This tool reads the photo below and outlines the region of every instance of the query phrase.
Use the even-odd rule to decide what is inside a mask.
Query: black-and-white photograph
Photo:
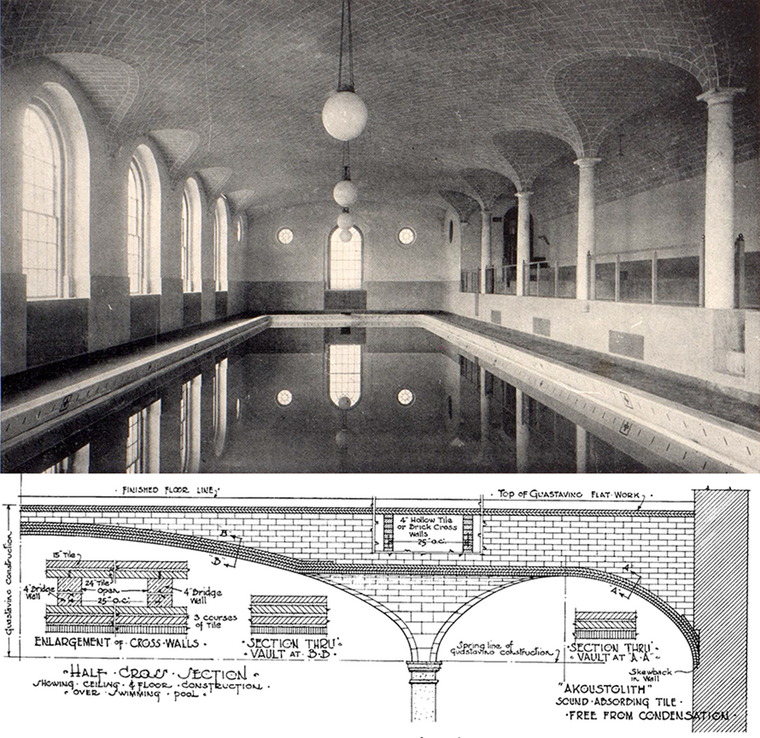
[[[748,473],[760,471],[760,205],[757,0],[2,0],[2,471],[20,473],[378,473]]]

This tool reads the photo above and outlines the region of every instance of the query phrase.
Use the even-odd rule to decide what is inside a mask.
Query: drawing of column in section
[[[411,697],[411,722],[435,722],[437,709],[437,674],[443,663],[439,661],[408,661],[407,666],[410,673]]]
[[[173,607],[173,587],[175,579],[186,579],[188,575],[188,562],[160,561],[47,560],[46,565],[46,577],[57,579],[57,605],[46,607],[45,621],[47,633],[179,634],[186,635],[188,628],[187,607]]]
[[[700,663],[693,674],[693,712],[706,714],[706,718],[692,721],[693,732],[747,732],[748,538],[748,490],[695,490],[694,563],[694,624],[700,636]]]
[[[328,615],[327,596],[252,595],[250,602],[250,625],[252,634],[324,635],[328,635]]]

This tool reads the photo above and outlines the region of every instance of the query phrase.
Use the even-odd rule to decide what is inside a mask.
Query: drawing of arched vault
[[[401,629],[409,646],[413,719],[434,720],[440,644],[450,628],[479,602],[506,588],[532,580],[561,577],[595,580],[646,601],[675,623],[690,648],[693,662],[695,709],[717,712],[722,700],[732,705],[733,722],[739,725],[746,719],[746,702],[739,682],[746,653],[746,562],[747,501],[745,492],[697,492],[694,510],[642,510],[430,508],[395,508],[355,507],[279,506],[23,505],[21,531],[24,536],[72,536],[161,545],[232,558],[299,574],[350,593],[390,618]],[[414,550],[387,550],[382,539],[383,519],[422,510],[482,518],[482,546],[462,551],[425,552],[424,557]],[[538,537],[551,543],[535,545]],[[707,730],[701,722],[695,729]]]

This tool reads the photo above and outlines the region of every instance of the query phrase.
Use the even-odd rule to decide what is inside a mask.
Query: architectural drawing
[[[250,634],[328,635],[328,614],[327,597],[311,596],[282,596],[252,595],[250,602]]]
[[[175,579],[187,579],[188,571],[187,562],[159,561],[122,561],[48,560],[46,570],[46,576],[57,580],[56,592],[57,604],[47,606],[45,617],[47,633],[182,634],[187,633],[187,608],[173,606],[173,594]],[[144,580],[144,588],[139,589],[136,580]],[[128,588],[118,587],[126,582]],[[136,604],[143,599],[145,604]]]
[[[404,664],[411,691],[412,722],[447,721],[437,693],[453,669],[494,660],[559,668],[561,686],[572,694],[610,683],[609,670],[626,668],[626,684],[603,688],[648,696],[646,705],[681,705],[675,712],[697,731],[746,732],[747,724],[748,491],[703,488],[678,502],[641,497],[625,502],[592,502],[598,491],[574,501],[516,502],[497,497],[475,499],[361,500],[220,499],[194,502],[116,498],[108,500],[23,500],[14,510],[26,553],[65,545],[59,557],[46,560],[46,575],[56,579],[55,603],[44,606],[44,633],[142,634],[154,636],[152,657],[159,661],[178,641],[157,636],[204,634],[198,657],[229,658],[229,645],[211,641],[229,632],[245,643],[246,660],[263,661],[296,670],[307,660],[323,659],[336,666],[374,662],[370,657],[347,657],[340,593],[372,611],[404,637],[406,652],[393,663]],[[462,640],[461,630],[492,606],[507,623],[514,615],[491,604],[537,586],[560,586],[559,597],[542,600],[543,641],[529,649],[504,640],[494,625],[482,625],[475,642]],[[89,559],[85,551],[180,551],[186,559]],[[654,695],[662,676],[692,674],[692,691],[682,699]],[[147,582],[146,606],[136,607],[108,586],[120,581]],[[238,589],[270,569],[282,593],[245,595]],[[109,606],[85,605],[92,583],[121,601]],[[23,660],[31,645],[20,635],[8,646]],[[35,637],[34,651],[69,644]],[[226,601],[240,606],[212,613],[207,605]],[[294,589],[294,583],[308,580],[318,593]],[[196,580],[194,572],[207,570],[214,585]],[[31,604],[25,603],[25,631],[32,627]],[[357,655],[368,645],[353,632]],[[20,582],[26,586],[30,572],[24,563]],[[105,645],[92,656],[114,656]],[[665,655],[680,642],[681,657]]]
[[[574,623],[574,635],[576,639],[597,640],[623,640],[636,638],[636,626],[637,616],[635,611],[608,612],[576,611]]]

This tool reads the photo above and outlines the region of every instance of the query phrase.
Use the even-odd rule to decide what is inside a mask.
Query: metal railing
[[[564,298],[575,298],[576,292],[576,270],[574,265],[560,265],[559,262],[536,261],[525,264],[525,294],[530,296]]]
[[[590,298],[601,301],[627,302],[699,306],[704,304],[704,257],[692,247],[674,246],[665,249],[632,251],[623,253],[598,253],[589,257],[590,275]]]
[[[469,293],[478,293],[480,290],[480,269],[473,270],[461,270],[460,275],[460,292]]]
[[[605,301],[662,304],[693,306],[705,306],[705,260],[704,242],[698,246],[685,244],[657,249],[649,249],[619,253],[598,253],[589,257],[590,299]],[[734,299],[734,308],[760,309],[760,273],[758,252],[746,252],[742,234],[735,240],[734,267],[735,278]]]
[[[656,249],[588,254],[586,267],[589,275],[589,300],[696,306],[704,306],[704,245],[683,244]],[[524,263],[524,296],[574,299],[576,295],[576,265],[542,261]],[[735,308],[760,309],[760,253],[746,252],[743,236],[739,235],[735,243]],[[485,271],[485,293],[490,294],[517,295],[517,265],[487,267]],[[480,269],[461,271],[460,292],[480,292]]]

